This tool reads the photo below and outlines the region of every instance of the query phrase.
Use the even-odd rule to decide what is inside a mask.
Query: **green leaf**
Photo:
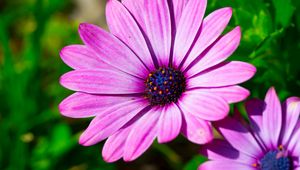
[[[277,26],[287,27],[290,24],[292,16],[294,12],[294,8],[292,4],[291,0],[272,0],[275,10],[275,21]]]
[[[207,162],[207,158],[203,156],[199,155],[197,156],[196,156],[185,165],[184,170],[197,170],[197,169],[200,165],[201,164],[205,162],[206,160]]]

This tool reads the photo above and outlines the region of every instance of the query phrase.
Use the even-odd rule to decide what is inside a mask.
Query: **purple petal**
[[[155,70],[154,64],[150,53],[144,37],[141,31],[133,17],[131,15],[125,7],[119,1],[115,0],[111,0],[107,2],[106,11],[107,22],[111,32],[117,37],[127,44],[140,58],[147,66],[150,70]]]
[[[195,43],[191,51],[186,60],[183,64],[183,70],[184,70],[206,49],[219,37],[227,25],[232,15],[232,9],[228,7],[220,9],[219,9],[213,12],[204,19],[202,25],[200,34]]]
[[[200,90],[192,90],[184,93],[181,98],[178,102],[180,108],[193,115],[204,120],[214,121],[224,119],[222,118],[226,117],[229,111],[229,106],[225,100],[219,96],[215,95],[211,93],[203,92]]]
[[[122,103],[132,100],[136,100],[141,97],[137,97],[127,96],[129,97],[121,96],[108,96],[94,95],[78,92],[77,92],[64,99],[59,105],[59,109],[62,115],[69,117],[75,118],[79,118],[92,117],[103,113],[103,111],[116,105]]]
[[[255,158],[256,157],[262,154],[262,150],[257,142],[250,132],[236,120],[228,117],[223,120],[216,123],[216,126],[219,131],[230,144],[236,149],[240,152],[242,152],[246,154]]]
[[[60,83],[65,87],[72,90],[77,91],[96,94],[122,94],[135,93],[139,93],[144,91],[144,84],[142,80],[124,73],[118,71],[108,70],[103,70],[97,69],[99,70],[77,70],[71,71],[63,75],[60,79]]]
[[[222,62],[228,58],[237,48],[240,42],[241,34],[240,27],[237,27],[225,35],[216,42],[215,43],[208,51],[200,56],[200,61],[196,62],[190,69],[188,69],[187,73],[189,76],[193,76],[204,70],[216,65]],[[198,60],[197,58],[194,62]]]
[[[183,115],[182,126],[181,131],[186,138],[190,141],[197,144],[205,144],[209,142],[213,139],[213,136],[212,127],[210,123],[195,116],[191,114],[184,108],[180,107],[180,108],[182,111]]]
[[[200,150],[200,153],[205,156],[209,159],[211,160],[224,161],[235,161],[237,162],[252,165],[250,164],[256,163],[257,160],[233,148],[227,141],[218,139],[216,139],[206,145],[202,146]]]
[[[265,109],[265,105],[266,106],[264,101],[257,99],[253,99],[248,101],[247,101],[245,105],[246,106],[246,110],[249,116],[250,121],[251,125],[251,129],[252,129],[254,134],[256,137],[260,142],[265,144],[264,141],[265,141],[267,136],[263,130],[262,119],[263,121],[262,114]],[[271,145],[270,145],[265,146],[269,148],[273,147]]]
[[[157,123],[162,110],[160,109],[152,109],[136,122],[131,131],[125,144],[124,155],[124,160],[126,161],[130,161],[134,160],[147,150],[150,147],[158,133],[158,123]]]
[[[225,161],[221,160],[223,161],[209,161],[202,164],[200,166],[198,169],[199,170],[218,170],[222,169],[227,170],[256,170],[256,168],[250,165],[248,165],[240,163],[233,161]]]
[[[79,143],[85,146],[88,146],[93,145],[112,135],[129,121],[137,114],[147,106],[147,101],[146,103],[144,99],[139,99],[141,100],[129,101],[125,103],[119,104],[106,110],[104,114],[96,116],[91,122],[87,129],[83,132],[81,136],[80,135]]]
[[[129,10],[133,15],[142,28],[146,34],[148,39],[152,46],[155,55],[161,67],[162,66],[167,66],[169,61],[170,52],[171,44],[171,22],[169,9],[168,4],[166,0],[151,0],[133,1],[123,1],[124,4]]]
[[[283,134],[282,138],[282,144],[287,144],[290,139],[297,123],[299,121],[300,111],[300,98],[296,97],[291,97],[287,99],[285,103],[286,107],[286,110],[284,110],[285,115],[285,120],[283,123],[283,130],[281,133]]]
[[[99,69],[97,68],[106,69],[113,69],[113,67],[109,65],[102,61],[98,55],[91,49],[83,45],[72,45],[64,47],[61,51],[60,54],[60,55],[62,59],[66,64],[74,69]]]
[[[160,116],[158,124],[158,142],[161,143],[165,143],[170,141],[177,137],[180,132],[182,121],[182,116],[180,111],[177,105],[173,103],[169,105],[164,107]]]
[[[203,87],[215,87],[228,86],[238,84],[246,81],[252,77],[255,73],[256,72],[256,68],[252,65],[244,62],[233,61],[228,63],[220,64],[215,67],[205,71],[191,78],[187,79],[187,84],[188,88]],[[186,76],[190,77],[189,75]]]
[[[82,23],[79,27],[79,31],[81,38],[87,46],[91,47],[101,58],[104,62],[115,67],[116,68],[132,75],[135,75],[141,78],[145,78],[148,73],[148,71],[144,64],[140,61],[138,57],[124,44],[118,39],[109,33],[98,27],[92,24]]]
[[[211,93],[218,96],[222,97],[224,99],[229,103],[234,103],[239,102],[243,100],[248,97],[250,92],[246,89],[240,86],[228,86],[228,87],[210,88],[197,89],[200,91]]]
[[[208,0],[189,0],[184,9],[181,16],[178,26],[175,39],[174,46],[174,58],[175,66],[178,67],[180,63],[184,58],[191,46],[202,23],[202,20],[205,12],[207,1]]]
[[[268,91],[265,98],[266,107],[263,113],[263,120],[262,124],[264,133],[265,136],[266,134],[266,139],[264,140],[267,145],[270,145],[274,147],[272,148],[277,148],[278,146],[278,141],[281,129],[282,121],[282,113],[281,104],[275,90],[272,86]]]

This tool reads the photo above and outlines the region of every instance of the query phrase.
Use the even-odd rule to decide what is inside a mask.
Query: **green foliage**
[[[25,169],[42,170],[58,169],[83,170],[103,169],[107,170],[126,169],[129,164],[134,169],[141,169],[147,165],[157,168],[177,170],[181,169],[188,170],[196,169],[206,159],[195,152],[195,146],[181,138],[171,144],[163,145],[154,144],[153,150],[148,151],[150,156],[146,155],[135,162],[128,164],[121,161],[114,164],[107,164],[102,159],[100,149],[103,146],[83,147],[78,144],[78,136],[87,125],[89,120],[76,120],[60,117],[57,107],[60,101],[72,92],[61,87],[58,82],[60,75],[70,70],[61,60],[59,56],[60,49],[66,45],[71,44],[81,43],[77,32],[77,28],[80,21],[87,21],[76,18],[74,14],[76,6],[75,1],[49,0],[0,0],[0,6],[0,151],[0,169],[7,170],[21,170]],[[240,46],[229,60],[238,60],[250,62],[256,66],[258,71],[255,77],[243,85],[252,91],[251,97],[258,97],[262,98],[270,86],[275,86],[282,100],[289,96],[300,96],[300,59],[299,55],[300,49],[300,0],[208,0],[208,13],[220,7],[231,6],[233,10],[233,17],[226,31],[228,31],[238,25],[242,27],[242,38]],[[245,115],[242,103],[236,106]],[[164,159],[156,162],[156,155]],[[92,21],[96,23],[102,23],[105,21]],[[168,169],[160,164],[168,165]]]
[[[207,158],[203,156],[199,155],[196,156],[195,155],[193,159],[192,159],[185,165],[184,170],[196,170],[200,164],[208,160],[207,159]]]

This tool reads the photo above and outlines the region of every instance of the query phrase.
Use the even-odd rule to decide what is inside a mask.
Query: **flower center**
[[[170,67],[166,67],[168,68],[160,68],[150,73],[148,77],[145,81],[146,88],[145,93],[146,99],[147,97],[151,105],[163,105],[168,104],[172,102],[177,102],[181,95],[185,90],[186,86],[186,82],[183,73]]]
[[[286,156],[286,152],[282,149],[277,149],[279,150],[270,151],[262,158],[260,162],[260,166],[261,170],[290,170],[291,168],[291,164],[290,159]],[[278,147],[281,148],[283,147]]]

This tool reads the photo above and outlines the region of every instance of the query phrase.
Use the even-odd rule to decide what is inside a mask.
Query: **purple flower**
[[[84,23],[79,26],[79,33],[85,45],[73,45],[63,48],[60,54],[64,62],[74,69],[61,77],[60,82],[63,86],[77,92],[64,100],[59,107],[61,113],[65,116],[74,118],[95,117],[80,138],[79,143],[85,146],[93,145],[107,138],[102,154],[106,161],[112,162],[122,158],[126,161],[132,161],[142,154],[152,143],[157,138],[159,143],[164,143],[173,140],[180,132],[192,142],[199,144],[203,144],[212,140],[212,129],[210,121],[220,120],[227,116],[229,109],[229,103],[237,102],[246,98],[249,94],[248,90],[236,85],[250,79],[255,73],[255,67],[247,63],[235,61],[229,62],[224,62],[238,47],[241,35],[239,26],[225,35],[221,35],[232,15],[232,8],[222,8],[210,14],[203,20],[206,7],[206,0],[123,0],[122,3],[116,0],[108,0],[106,8],[106,15],[110,33],[96,26]]]
[[[274,88],[270,88],[266,96],[264,101],[256,99],[248,101],[246,104],[246,109],[249,115],[250,125],[246,123],[244,126],[234,118],[227,118],[216,123],[217,128],[227,141],[223,140],[215,140],[212,142],[201,148],[201,153],[207,156],[211,160],[199,166],[199,170],[214,170],[218,169],[235,170],[300,170],[300,123],[299,119],[300,111],[300,98],[296,97],[290,97],[281,105]]]

